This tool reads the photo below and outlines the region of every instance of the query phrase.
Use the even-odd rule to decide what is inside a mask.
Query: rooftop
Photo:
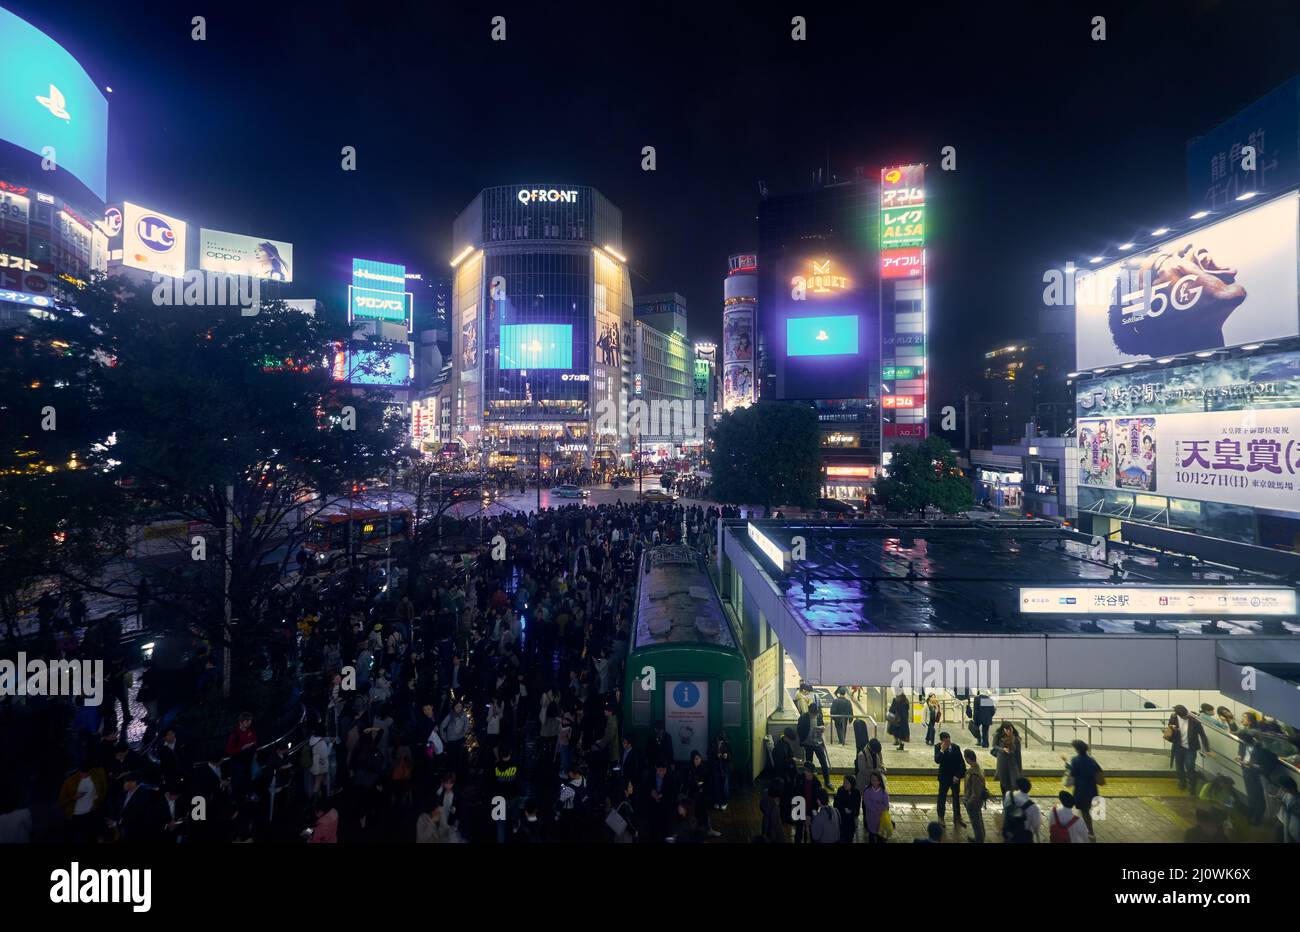
[[[1153,628],[1146,617],[1078,618],[1019,614],[1020,587],[1063,585],[1127,586],[1288,585],[1278,579],[1132,548],[1124,549],[1122,577],[1117,577],[1111,564],[1090,559],[1088,542],[1048,521],[960,519],[926,522],[859,522],[843,524],[749,521],[774,545],[789,552],[797,536],[805,540],[806,554],[787,574],[777,571],[770,555],[746,531],[745,522],[733,522],[728,527],[752,558],[776,584],[784,604],[806,633],[823,635],[874,633],[980,634],[1122,634],[1177,633],[1203,635],[1300,634],[1295,621],[1219,620],[1218,629],[1205,629],[1210,617],[1193,619],[1159,618]]]
[[[699,564],[695,552],[683,545],[673,544],[651,548],[644,553],[639,588],[634,647],[694,643],[730,648],[737,647],[732,631],[708,574]]]

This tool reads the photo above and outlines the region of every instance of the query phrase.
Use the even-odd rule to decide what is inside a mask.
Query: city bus
[[[751,679],[749,662],[742,650],[740,633],[735,629],[697,553],[685,545],[671,544],[646,549],[638,575],[635,616],[625,673],[624,727],[637,747],[646,748],[655,723],[662,723],[672,740],[675,760],[684,764],[697,749],[707,760],[720,735],[726,735],[736,778],[752,777]]]
[[[315,566],[328,566],[341,557],[346,558],[349,550],[358,555],[381,555],[410,539],[415,497],[409,492],[380,490],[372,492],[362,492],[326,505],[311,519],[310,527],[304,546]]]

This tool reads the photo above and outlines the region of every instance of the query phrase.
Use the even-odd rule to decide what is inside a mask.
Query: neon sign
[[[831,268],[832,259],[827,259],[820,262],[811,260],[812,272],[809,276],[796,275],[791,279],[792,291],[793,300],[804,300],[807,294],[822,295],[850,289],[850,283],[847,276],[834,274]]]
[[[578,194],[577,190],[537,189],[522,189],[517,192],[517,199],[524,204],[534,203],[539,201],[557,203],[576,203]]]

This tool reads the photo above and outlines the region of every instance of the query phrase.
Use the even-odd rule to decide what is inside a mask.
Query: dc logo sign
[[[107,236],[114,237],[121,231],[123,222],[121,211],[116,208],[110,208],[105,212],[104,219],[104,225]]]
[[[157,252],[169,252],[175,244],[175,233],[166,221],[156,216],[146,215],[137,222],[137,235],[142,242],[151,249]]]
[[[682,682],[675,687],[673,695],[674,701],[678,708],[687,709],[694,707],[699,702],[701,695],[700,690],[694,683]]]

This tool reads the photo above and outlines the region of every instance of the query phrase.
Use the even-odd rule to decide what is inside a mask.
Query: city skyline
[[[205,42],[191,41],[189,14],[156,3],[128,22],[76,1],[53,10],[26,1],[8,7],[55,37],[80,60],[109,96],[109,197],[176,213],[199,225],[298,243],[300,255],[293,295],[342,305],[353,255],[396,261],[427,276],[444,274],[452,256],[451,221],[464,203],[492,184],[590,184],[622,209],[634,294],[677,291],[687,298],[692,339],[718,340],[727,256],[755,248],[760,182],[775,196],[811,190],[818,172],[845,180],[862,167],[869,182],[884,164],[927,162],[934,219],[928,245],[936,365],[933,392],[953,399],[978,376],[981,352],[1036,330],[1043,271],[1185,215],[1184,144],[1291,76],[1284,56],[1267,54],[1269,42],[1284,48],[1293,23],[1251,38],[1260,48],[1258,68],[1204,67],[1184,76],[1177,109],[1136,124],[1124,95],[1185,57],[1212,56],[1211,41],[1252,29],[1240,6],[1212,5],[1162,18],[1153,7],[1110,15],[1104,43],[1089,39],[1091,12],[1080,6],[1018,14],[1016,30],[989,13],[947,4],[922,21],[882,25],[866,12],[809,10],[807,42],[791,42],[788,18],[741,16],[668,5],[642,13],[572,9],[551,13],[503,8],[508,38],[493,43],[488,14],[438,10],[364,16],[359,5],[337,4],[325,15],[296,17],[292,34],[251,31],[237,19],[210,14]],[[863,90],[862,52],[910,49],[915,58],[898,92]],[[635,34],[640,57],[661,48],[673,68],[645,68],[600,36]],[[1060,35],[1049,55],[1020,43],[1023,34]],[[340,172],[340,148],[357,148],[357,172]],[[558,35],[579,52],[546,63]],[[397,60],[411,63],[399,87],[384,76]],[[642,147],[656,148],[657,171],[641,171]],[[956,171],[940,171],[942,147],[956,149]],[[1073,80],[1072,68],[1097,68],[1085,88]],[[150,51],[145,57],[118,54],[133,43]],[[1001,61],[1007,70],[982,68],[984,60]],[[1149,42],[1158,21],[1163,42]]]

